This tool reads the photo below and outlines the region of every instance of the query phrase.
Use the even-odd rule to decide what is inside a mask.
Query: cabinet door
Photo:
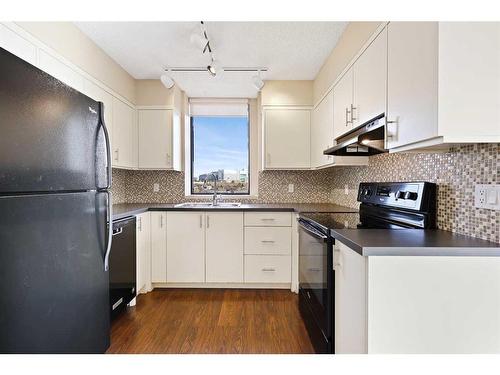
[[[136,238],[137,244],[136,248],[137,258],[137,274],[136,278],[137,292],[145,292],[151,289],[151,270],[150,266],[151,262],[151,230],[150,213],[148,212],[137,216],[136,227],[137,225],[137,234]]]
[[[26,40],[7,27],[0,24],[0,47],[6,50],[33,65],[36,65],[37,47],[30,42]]]
[[[84,78],[80,74],[76,72],[71,68],[59,60],[43,50],[39,49],[39,62],[38,64],[39,68],[61,81],[75,89],[82,92],[84,88]]]
[[[103,102],[104,106],[104,116],[105,124],[109,134],[111,143],[111,151],[113,151],[113,96],[103,89],[94,83],[86,79],[85,79],[83,83],[83,93],[88,96],[97,101]]]
[[[206,212],[206,282],[243,282],[243,212]]]
[[[164,283],[167,281],[166,273],[167,275],[167,233],[166,226],[167,218],[166,212],[151,212],[151,265],[151,282]]]
[[[269,109],[264,111],[265,139],[265,167],[269,169],[310,169],[310,131],[311,111],[307,109]]]
[[[387,99],[387,148],[393,148],[428,139],[437,136],[438,74],[438,24],[434,22],[391,22],[388,26],[388,66]]]
[[[341,136],[352,128],[351,119],[351,107],[353,104],[353,72],[350,68],[335,86],[333,89],[334,111],[334,138]]]
[[[113,126],[114,136],[113,153],[112,157],[114,166],[125,168],[137,168],[137,128],[135,110],[123,102],[116,98],[113,98],[113,111],[114,121]]]
[[[439,22],[439,135],[443,135],[450,140],[456,139],[469,140],[473,142],[486,142],[500,138],[500,22]]]
[[[205,243],[204,212],[167,212],[167,282],[205,282]]]
[[[351,353],[358,354],[367,353],[367,265],[366,258],[360,255],[342,243],[336,241],[334,253],[335,285],[335,345],[336,353],[340,354]]]
[[[139,168],[150,169],[171,169],[173,165],[172,160],[172,110],[138,110],[139,157]]]
[[[332,163],[333,159],[331,155],[324,155],[323,151],[333,145],[333,130],[334,114],[333,89],[327,95],[318,105],[313,111],[312,115],[311,132],[311,167],[322,167]]]
[[[354,111],[352,115],[353,127],[361,125],[379,115],[385,113],[386,101],[387,56],[387,29],[384,29],[363,53],[359,58],[354,65]]]

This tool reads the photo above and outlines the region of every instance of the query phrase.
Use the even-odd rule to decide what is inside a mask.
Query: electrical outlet
[[[158,183],[154,183],[153,186],[153,192],[159,192],[159,185]]]
[[[345,195],[348,195],[349,193],[349,187],[346,183],[345,188]]]
[[[484,208],[494,210],[500,210],[500,184],[475,184],[474,201],[474,206],[477,208]]]
[[[294,191],[294,184],[288,184],[288,191],[289,193],[293,193]]]

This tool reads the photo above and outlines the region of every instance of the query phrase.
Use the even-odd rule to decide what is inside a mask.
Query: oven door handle
[[[300,228],[301,228],[312,235],[323,240],[327,240],[328,238],[327,236],[322,233],[311,228],[309,226],[299,219],[299,224]]]

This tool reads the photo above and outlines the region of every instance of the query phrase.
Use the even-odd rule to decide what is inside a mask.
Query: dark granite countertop
[[[357,209],[350,208],[328,203],[276,203],[242,204],[238,207],[207,207],[175,207],[176,203],[159,204],[155,203],[143,204],[117,204],[113,205],[113,220],[117,220],[124,217],[136,215],[148,211],[206,211],[210,210],[225,211],[275,211],[273,212],[286,211],[299,213],[312,212],[358,212]]]
[[[363,256],[491,256],[496,257],[500,256],[500,244],[442,230],[398,229],[332,229],[331,232],[334,238],[335,238]]]

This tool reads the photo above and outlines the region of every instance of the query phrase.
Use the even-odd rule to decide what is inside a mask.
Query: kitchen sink
[[[220,202],[216,204],[218,205],[214,205],[210,202],[184,202],[186,203],[181,203],[174,206],[177,208],[215,208],[213,209],[220,208],[237,208],[241,206],[241,202]]]

